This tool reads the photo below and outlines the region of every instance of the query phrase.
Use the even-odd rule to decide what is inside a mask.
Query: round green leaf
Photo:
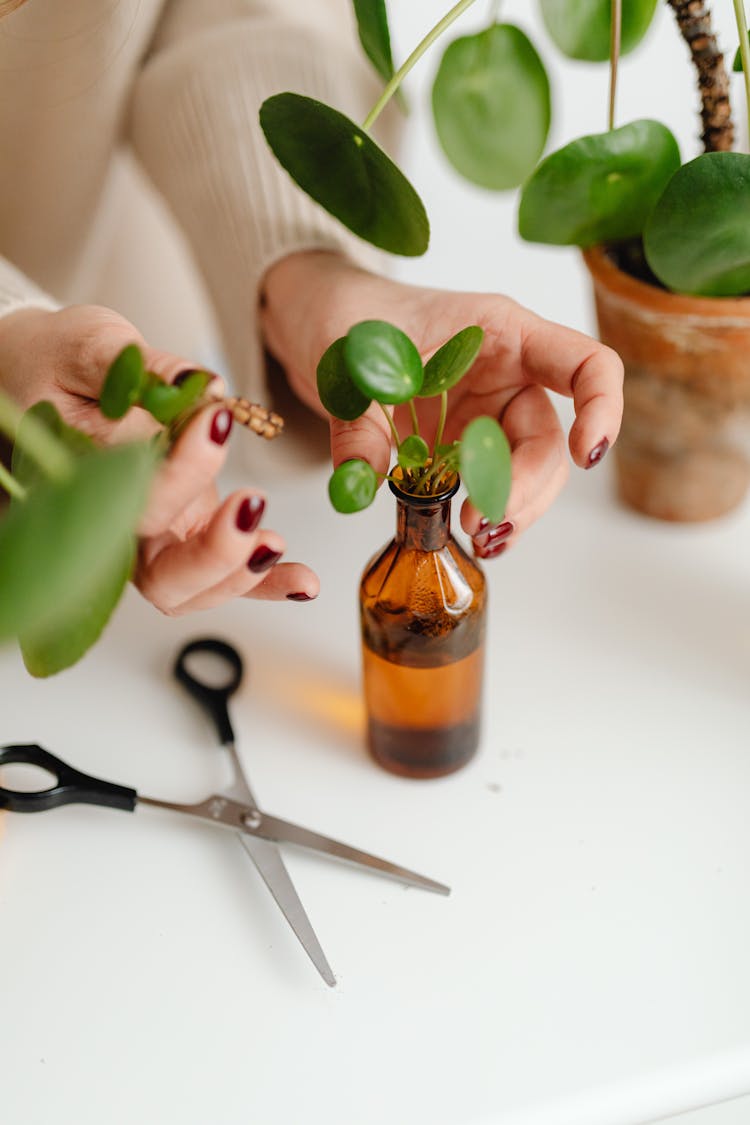
[[[460,456],[460,473],[472,504],[480,513],[495,524],[503,519],[511,484],[511,452],[506,436],[496,420],[485,415],[476,418],[466,426],[461,437]]]
[[[433,86],[432,99],[433,114],[440,143],[448,158],[459,173],[472,182],[491,190],[506,190],[518,186],[531,173],[543,151],[550,125],[550,99],[549,84],[543,64],[531,42],[519,28],[506,24],[496,24],[479,33],[457,39],[448,46],[444,54]]]
[[[101,412],[110,419],[118,419],[124,416],[130,408],[138,402],[146,380],[146,375],[143,356],[139,347],[131,343],[121,351],[110,366],[101,390],[99,404]]]
[[[51,626],[65,616],[70,605],[81,605],[90,586],[101,583],[132,540],[134,528],[145,505],[148,488],[156,463],[148,442],[101,449],[77,459],[69,477],[62,481],[45,482],[34,487],[25,501],[13,505],[7,517],[0,524],[0,639]]]
[[[424,254],[429,242],[429,222],[421,200],[405,176],[368,135],[347,117],[327,105],[302,95],[286,92],[268,98],[260,108],[260,123],[267,140],[277,159],[300,187],[316,201],[362,239],[390,252],[407,256]]]
[[[386,7],[385,0],[353,0],[360,41],[365,52],[380,76],[387,82],[394,72]]]
[[[332,474],[329,481],[329,497],[334,508],[341,513],[353,513],[368,507],[374,499],[377,489],[377,475],[371,466],[363,460],[354,459],[342,463]]]
[[[407,335],[395,326],[383,321],[371,320],[358,323],[350,329],[345,339],[344,355],[346,364],[353,380],[362,393],[381,403],[388,404],[401,404],[419,393],[424,379],[424,370],[419,352]]]
[[[470,326],[460,331],[439,348],[425,365],[423,382],[419,397],[432,397],[450,389],[468,372],[477,356],[485,334],[479,326]]]
[[[317,386],[320,399],[325,409],[336,418],[351,422],[359,417],[368,409],[371,399],[362,393],[352,380],[344,358],[345,337],[340,337],[331,344],[320,359],[317,368]]]
[[[547,30],[559,49],[568,57],[586,61],[605,61],[609,59],[612,0],[540,0],[542,14]],[[656,0],[622,0],[621,54],[626,54],[638,44],[650,25],[656,6]]]
[[[682,293],[712,296],[736,296],[750,292],[750,156],[742,153],[716,152],[701,155],[678,170],[672,178],[648,221],[644,234],[644,246],[647,260],[654,273],[668,287]]]
[[[398,450],[398,464],[405,469],[423,467],[429,459],[429,447],[421,436],[412,434],[403,440]]]
[[[654,205],[680,163],[679,149],[671,131],[654,120],[638,120],[606,133],[581,137],[545,158],[523,188],[520,201],[518,224],[521,236],[528,241],[585,247],[604,241],[613,241],[640,235]]]
[[[198,400],[211,380],[211,376],[201,371],[193,371],[178,385],[166,383],[152,373],[148,373],[140,402],[141,406],[163,425],[168,425]]]

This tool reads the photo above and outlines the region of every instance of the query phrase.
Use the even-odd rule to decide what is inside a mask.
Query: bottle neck
[[[397,512],[396,543],[410,549],[429,552],[441,549],[450,540],[451,528],[450,518],[451,508],[451,496],[428,503],[415,503],[397,494]]]

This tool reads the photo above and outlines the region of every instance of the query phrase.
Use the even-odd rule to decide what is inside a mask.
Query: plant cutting
[[[137,523],[144,509],[150,485],[159,464],[189,419],[212,397],[206,397],[211,377],[206,372],[193,371],[179,385],[166,383],[146,369],[140,348],[130,344],[114,359],[102,388],[99,406],[106,418],[119,419],[137,405],[152,415],[163,427],[154,440],[100,449],[86,433],[65,423],[51,402],[41,401],[24,413],[0,392],[0,430],[14,442],[11,469],[0,464],[0,486],[11,496],[11,505],[0,526],[0,641],[18,638],[27,668],[35,676],[49,676],[74,664],[96,642],[122,595],[135,561]],[[280,417],[242,399],[223,400],[242,423],[267,437],[276,436],[282,425]]]
[[[359,586],[365,698],[368,716],[368,744],[373,757],[388,770],[412,777],[436,777],[463,767],[475,753],[479,735],[486,595],[483,573],[451,534],[450,509],[461,475],[472,503],[491,523],[502,521],[512,479],[509,442],[495,418],[479,416],[469,423],[457,441],[443,442],[449,392],[471,368],[482,344],[483,330],[469,325],[445,342],[424,365],[415,344],[397,327],[384,321],[363,321],[327,348],[317,368],[318,391],[324,407],[337,418],[353,422],[374,404],[386,415],[396,449],[396,464],[385,476],[397,501],[397,535],[366,567]],[[354,458],[336,467],[329,481],[329,495],[336,510],[347,513],[363,510],[373,501],[380,477],[368,463]],[[429,443],[420,430],[415,400],[435,397],[441,400],[437,424]],[[410,432],[402,436],[389,408],[397,406]]]

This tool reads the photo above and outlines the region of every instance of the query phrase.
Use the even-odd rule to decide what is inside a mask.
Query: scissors
[[[187,643],[179,652],[172,671],[178,681],[212,718],[220,745],[229,753],[234,775],[228,788],[196,804],[180,804],[141,795],[134,789],[89,776],[77,770],[35,743],[0,747],[0,766],[19,763],[40,767],[54,775],[55,783],[45,790],[15,791],[0,786],[0,809],[24,813],[40,812],[70,804],[91,804],[132,812],[139,803],[183,814],[235,832],[302,945],[327,985],[335,986],[335,978],[287,870],[277,844],[287,842],[348,861],[404,883],[445,895],[451,891],[447,886],[395,864],[295,824],[264,813],[254,797],[238,755],[228,705],[243,680],[243,661],[234,647],[216,638],[202,638]],[[188,661],[197,654],[208,654],[221,659],[226,676],[217,686],[200,679],[188,669]]]

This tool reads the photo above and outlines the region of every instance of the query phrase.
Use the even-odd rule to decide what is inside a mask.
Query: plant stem
[[[72,459],[60,442],[34,417],[24,417],[24,411],[0,390],[0,431],[19,444],[51,479],[61,479],[68,475],[72,467]],[[24,420],[22,441],[18,442],[17,433],[22,417]]]
[[[729,96],[729,82],[722,53],[719,49],[712,25],[711,15],[707,4],[700,0],[666,0],[673,10],[681,33],[689,47],[698,78],[698,85],[702,103],[701,114],[703,126],[702,140],[706,152],[731,151],[733,146],[733,128]]]
[[[409,400],[409,406],[413,429],[413,433],[415,436],[419,436],[419,424],[414,400],[413,398]]]
[[[433,462],[437,457],[437,449],[442,439],[447,416],[448,400],[447,391],[442,391],[441,396],[440,413],[434,441],[433,452]]]
[[[497,21],[501,0],[492,0],[492,3],[490,13],[490,25],[494,25]]]
[[[0,485],[10,496],[20,500],[24,500],[28,492],[5,467],[0,461]]]
[[[392,414],[387,409],[384,404],[378,403],[388,422],[397,448],[400,446],[401,442]]]
[[[426,35],[420,42],[393,76],[384,88],[380,96],[367,115],[362,125],[362,129],[366,132],[370,130],[375,121],[399,87],[405,77],[437,38],[449,27],[451,23],[473,4],[476,0],[459,0]]]
[[[748,37],[747,20],[745,10],[744,0],[734,0],[734,8],[739,36],[739,44],[743,70],[747,110],[747,122],[750,129],[750,42]]]
[[[610,48],[610,77],[608,123],[609,131],[614,130],[616,93],[618,66],[621,48],[622,4],[622,0],[611,0],[611,25]]]

